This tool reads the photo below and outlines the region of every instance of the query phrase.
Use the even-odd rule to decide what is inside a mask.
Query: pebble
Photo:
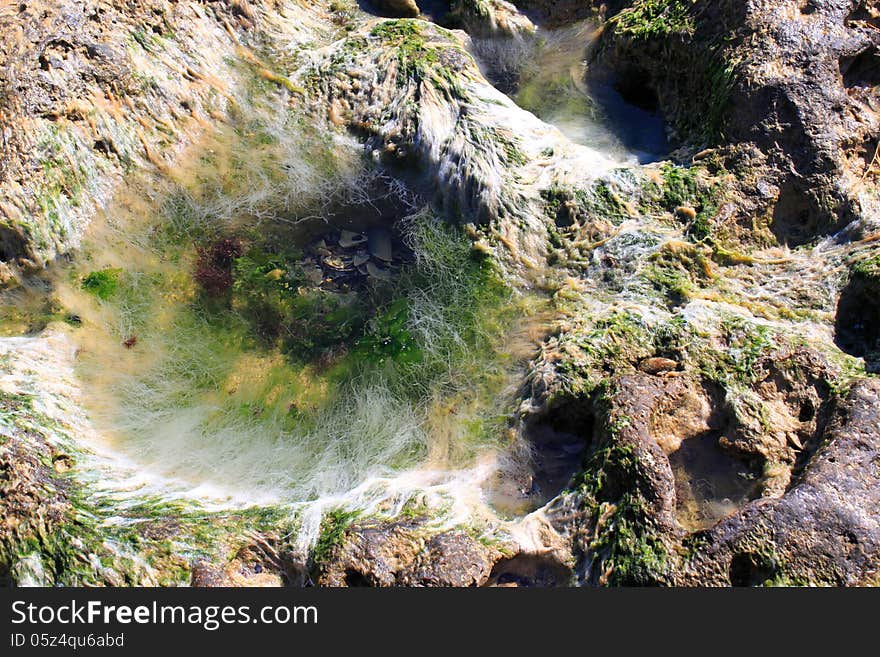
[[[310,283],[314,285],[319,285],[323,281],[324,277],[323,270],[319,267],[313,266],[304,269],[304,273],[306,280]]]
[[[353,268],[350,260],[334,256],[328,256],[323,259],[324,264],[328,267],[337,271],[347,271]]]
[[[678,363],[672,359],[660,357],[652,357],[646,359],[639,364],[639,370],[648,374],[657,375],[666,372],[674,371],[678,369]]]
[[[683,220],[692,221],[696,218],[697,214],[696,210],[694,208],[687,206],[681,206],[675,209],[675,215],[679,218]]]
[[[353,248],[358,246],[367,241],[367,237],[360,233],[346,230],[342,230],[340,234],[339,245],[344,248]]]

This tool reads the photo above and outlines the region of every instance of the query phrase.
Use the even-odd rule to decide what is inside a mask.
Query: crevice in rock
[[[636,67],[629,67],[620,71],[613,84],[614,88],[619,92],[623,100],[641,109],[651,113],[656,113],[659,108],[659,99],[657,93],[652,84],[650,75],[645,71]]]
[[[572,570],[551,556],[530,554],[520,554],[513,557],[499,560],[494,566],[485,586],[492,587],[561,587],[570,585],[573,577]]]
[[[815,13],[817,9],[817,7],[814,0],[802,0],[799,4],[799,9],[801,14],[806,15],[811,15]]]
[[[872,12],[868,10],[868,0],[862,0],[852,12],[848,15],[844,21],[844,25],[848,27],[853,27],[861,23],[868,25],[874,28],[880,28],[880,15],[878,15],[879,10],[875,8]]]
[[[543,506],[564,491],[575,474],[579,471],[588,448],[592,444],[596,422],[592,403],[588,400],[575,399],[567,401],[541,414],[526,420],[521,431],[523,451],[511,458],[508,464],[498,474],[490,495],[491,502],[500,512],[515,516],[530,512]]]
[[[552,499],[565,489],[574,474],[578,471],[587,449],[593,441],[595,418],[591,404],[575,400],[551,411],[544,417],[530,422],[526,427],[524,435],[531,449],[533,467],[532,486],[529,493],[540,506]]]
[[[441,24],[450,10],[450,4],[448,0],[358,0],[359,7],[366,13],[391,18],[412,18],[421,17]]]
[[[742,552],[733,556],[729,568],[729,577],[731,585],[735,587],[748,587],[761,585],[769,579],[773,578],[778,573],[778,564],[770,556],[749,552]]]
[[[344,580],[346,587],[371,587],[373,586],[367,576],[357,570],[348,567],[345,571]]]
[[[864,358],[866,369],[870,372],[880,372],[880,280],[856,274],[843,289],[838,300],[835,323],[835,342],[840,349],[853,356]]]
[[[812,206],[806,194],[794,184],[785,184],[781,189],[773,210],[770,229],[780,242],[792,246],[799,246],[805,244],[816,236],[818,223]]]
[[[5,225],[0,225],[0,261],[8,262],[26,254],[28,251],[28,242],[24,235],[19,231]]]
[[[872,46],[853,56],[840,58],[840,70],[846,88],[862,87],[867,88],[873,88],[880,85],[880,52],[876,46]]]
[[[744,461],[735,457],[721,447],[719,440],[723,432],[715,430],[684,439],[679,449],[668,456],[676,484],[676,517],[682,526],[690,530],[706,529],[714,525],[717,521],[738,510],[756,496],[757,470]]]

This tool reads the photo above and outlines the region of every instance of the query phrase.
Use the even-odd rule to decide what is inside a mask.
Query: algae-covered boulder
[[[543,188],[551,185],[584,184],[611,167],[610,161],[595,151],[569,142],[560,132],[520,108],[486,81],[460,35],[419,20],[398,20],[375,25],[321,51],[316,62],[297,73],[302,86],[310,90],[332,124],[349,130],[365,141],[373,159],[436,202],[449,216],[467,223],[493,225],[524,259],[542,258],[546,248]]]
[[[778,499],[764,499],[751,503],[739,513],[721,522],[710,531],[693,539],[698,549],[676,582],[684,584],[728,584],[746,586],[770,583],[793,585],[803,584],[856,585],[876,584],[878,553],[880,549],[880,524],[876,510],[880,501],[877,484],[880,443],[880,386],[876,380],[857,383],[847,397],[837,408],[825,434],[822,446],[787,492]]]
[[[337,539],[337,543],[327,547],[318,565],[318,584],[325,586],[443,586],[480,586],[489,580],[493,564],[502,556],[497,548],[488,547],[463,531],[432,532],[415,521],[365,525],[352,525]]]
[[[879,131],[876,54],[880,41],[876,27],[876,8],[864,0],[818,0],[805,3],[666,0],[638,0],[626,3],[608,18],[605,34],[591,62],[595,71],[610,70],[619,89],[634,102],[663,111],[683,142],[699,147],[732,144],[756,146],[769,164],[756,188],[744,189],[744,195],[763,200],[761,219],[779,242],[797,245],[834,231],[855,220],[870,221],[877,211],[877,202],[864,183],[871,174]],[[752,226],[754,216],[737,218]]]

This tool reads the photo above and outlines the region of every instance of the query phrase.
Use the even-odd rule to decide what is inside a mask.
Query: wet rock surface
[[[481,586],[490,578],[493,565],[501,555],[498,550],[487,546],[462,531],[451,531],[431,534],[416,521],[370,526],[354,526],[348,529],[325,563],[321,564],[317,584],[324,586],[439,586],[444,587]]]
[[[880,37],[871,22],[876,10],[869,1],[832,0],[803,3],[729,2],[721,0],[692,7],[675,3],[667,14],[654,16],[641,2],[625,3],[612,15],[606,35],[594,58],[593,67],[613,69],[618,87],[638,102],[656,104],[677,129],[680,143],[698,145],[735,145],[739,166],[760,171],[756,156],[770,166],[739,192],[755,206],[739,208],[737,222],[749,221],[744,213],[766,213],[766,224],[773,237],[783,243],[797,245],[835,231],[856,220],[870,221],[877,211],[876,200],[865,194],[864,179],[871,174],[879,131],[875,55]]]
[[[542,291],[551,309],[516,398],[521,407],[503,425],[504,459],[482,491],[519,538],[418,519],[360,518],[335,534],[321,533],[309,548],[292,546],[283,516],[212,515],[135,507],[124,526],[98,527],[99,511],[81,496],[89,457],[71,441],[48,440],[51,422],[10,391],[27,389],[47,409],[64,396],[35,387],[24,346],[45,343],[46,335],[4,345],[4,431],[0,445],[0,580],[8,583],[387,586],[464,586],[877,584],[880,560],[879,383],[869,375],[877,368],[875,250],[879,15],[875,3],[844,0],[669,3],[660,17],[649,14],[654,3],[492,2],[375,2],[380,14],[430,17],[458,33],[421,20],[384,21],[352,9],[348,19],[309,3],[279,7],[264,2],[145,4],[121,9],[103,2],[23,3],[1,18],[12,36],[1,45],[3,69],[0,256],[4,286],[73,247],[95,209],[131,167],[167,174],[177,148],[208,124],[225,121],[235,100],[226,79],[269,88],[338,140],[364,149],[371,163],[395,180],[404,206],[410,194],[422,194],[454,222],[465,224],[475,251],[492,262],[518,290]],[[519,108],[485,79],[471,54],[472,36],[515,45],[538,25],[564,25],[589,13],[604,22],[604,35],[590,55],[590,73],[636,107],[664,113],[682,147],[673,163],[624,167]],[[299,264],[309,287],[343,295],[375,283],[392,283],[410,255],[385,213],[372,223],[334,225],[306,243]],[[811,243],[855,220],[856,225],[812,250],[768,247]],[[272,50],[277,36],[305,44],[302,51]],[[111,531],[128,552],[108,548],[100,533]],[[262,279],[277,281],[286,272],[271,268]],[[220,44],[206,56],[204,41]]]
[[[873,511],[876,476],[877,423],[880,400],[875,380],[859,381],[846,397],[832,404],[825,382],[829,379],[825,364],[811,352],[778,353],[766,363],[755,385],[766,404],[787,408],[771,422],[776,432],[754,432],[743,418],[737,417],[715,387],[685,375],[666,379],[639,374],[618,378],[611,391],[593,400],[600,424],[599,437],[589,455],[584,475],[569,494],[581,506],[583,577],[592,583],[750,586],[768,583],[849,585],[871,581],[877,571],[878,519]],[[799,370],[795,377],[785,378],[794,368]]]
[[[806,467],[802,476],[780,499],[756,501],[704,534],[692,539],[701,546],[698,556],[688,563],[675,580],[682,583],[706,583],[751,586],[774,580],[784,584],[817,583],[835,585],[865,584],[875,580],[877,573],[877,556],[880,549],[880,530],[876,510],[879,500],[876,482],[879,474],[877,454],[880,444],[880,385],[873,380],[857,383],[844,401],[836,408],[824,437],[823,445]]]

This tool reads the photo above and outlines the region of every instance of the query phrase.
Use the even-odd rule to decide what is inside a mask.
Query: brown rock
[[[639,370],[648,374],[657,375],[667,372],[671,372],[678,369],[678,363],[672,359],[661,357],[652,357],[644,360],[639,364]]]
[[[431,535],[416,521],[407,521],[377,525],[351,527],[345,534],[341,543],[334,548],[326,563],[320,566],[318,585],[335,587],[354,586],[420,586],[441,587],[480,586],[488,580],[494,563],[502,556],[498,550],[484,545],[463,531],[453,530]]]
[[[421,12],[415,0],[370,0],[370,3],[384,16],[399,18],[414,18],[419,16]]]

